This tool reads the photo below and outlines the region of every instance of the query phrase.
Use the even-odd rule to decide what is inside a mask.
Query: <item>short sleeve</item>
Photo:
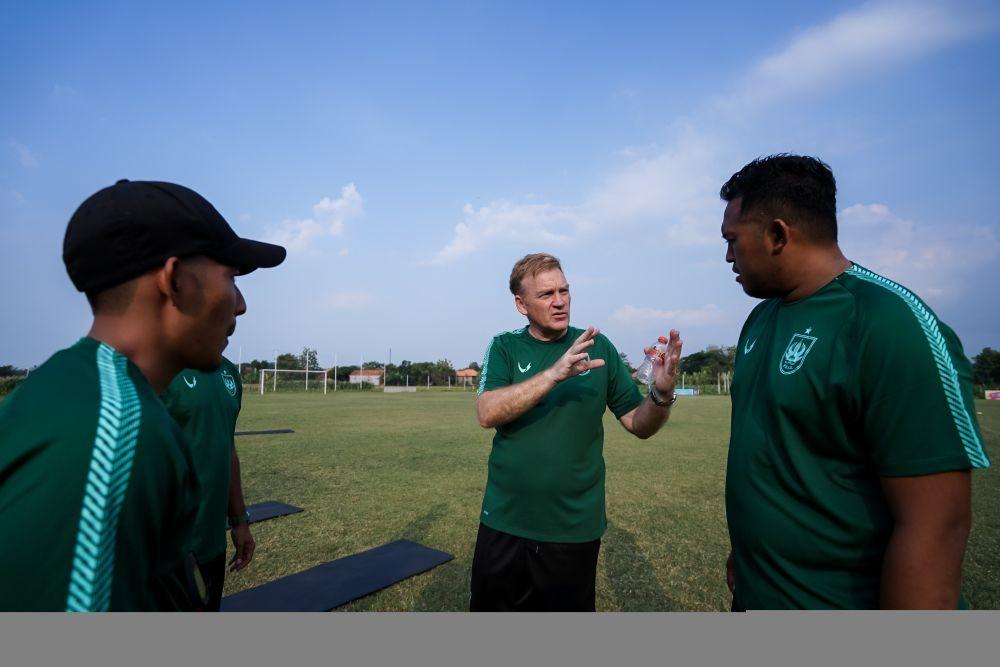
[[[481,372],[478,394],[511,385],[513,381],[510,362],[500,335],[492,338],[485,352]]]
[[[620,418],[640,405],[643,398],[625,363],[612,343],[605,337],[601,335],[607,350],[607,355],[605,359],[608,372],[608,406],[616,418]]]
[[[856,337],[859,349],[858,368],[861,426],[879,474],[883,476],[911,476],[989,466],[975,414],[972,390],[972,369],[956,335],[913,295],[905,292],[904,298],[880,305],[878,312],[868,314],[869,323],[858,330],[864,331]]]

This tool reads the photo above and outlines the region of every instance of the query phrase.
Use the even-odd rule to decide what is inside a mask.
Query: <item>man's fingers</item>
[[[250,541],[247,545],[246,553],[244,560],[244,567],[249,564],[253,559],[255,551],[255,541]]]
[[[591,326],[578,337],[574,343],[576,345],[581,343],[587,340],[592,339],[600,332],[599,328],[593,327]]]
[[[588,365],[588,369],[600,368],[606,365],[605,359],[595,359],[589,361]]]

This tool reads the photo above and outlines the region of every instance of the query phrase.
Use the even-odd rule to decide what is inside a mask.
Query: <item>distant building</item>
[[[475,384],[475,380],[478,376],[479,372],[470,368],[469,368],[456,371],[456,386],[460,384],[464,386],[473,385]]]
[[[351,384],[358,384],[365,383],[381,387],[384,373],[384,370],[369,370],[352,370],[348,379]]]

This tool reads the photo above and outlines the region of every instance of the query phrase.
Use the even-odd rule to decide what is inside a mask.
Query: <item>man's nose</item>
[[[240,316],[244,314],[247,310],[246,303],[241,291],[236,287],[237,302],[236,307],[236,316]]]

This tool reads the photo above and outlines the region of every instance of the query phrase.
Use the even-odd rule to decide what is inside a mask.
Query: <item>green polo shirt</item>
[[[0,535],[4,535],[0,552],[0,611],[165,611],[193,609],[194,575],[189,547],[190,527],[198,505],[198,489],[186,440],[138,368],[111,347],[88,337],[52,356],[0,404]]]
[[[605,503],[605,465],[603,457],[603,414],[608,407],[618,418],[637,407],[643,398],[613,344],[600,333],[589,351],[591,359],[605,359],[605,365],[559,383],[539,403],[516,420],[497,428],[489,460],[487,481],[480,521],[495,530],[534,540],[554,542],[586,542],[601,538],[606,528]],[[488,346],[482,367],[479,393],[522,382],[551,367],[584,331],[570,326],[565,337],[553,342],[538,341],[524,328],[495,336]]]
[[[908,289],[857,265],[853,266],[813,295],[799,301],[765,300],[753,310],[740,335],[732,388],[732,423],[726,486],[726,508],[735,562],[737,605],[749,609],[829,608],[840,609],[878,608],[882,561],[894,523],[879,479],[989,467],[973,406],[971,367],[954,332]]]
[[[199,561],[204,563],[225,553],[228,510],[228,499],[235,426],[241,408],[242,386],[237,367],[224,357],[220,368],[210,373],[187,369],[174,378],[162,397],[168,411],[180,426],[190,443],[194,465],[202,490],[201,501],[193,528],[192,546]]]

